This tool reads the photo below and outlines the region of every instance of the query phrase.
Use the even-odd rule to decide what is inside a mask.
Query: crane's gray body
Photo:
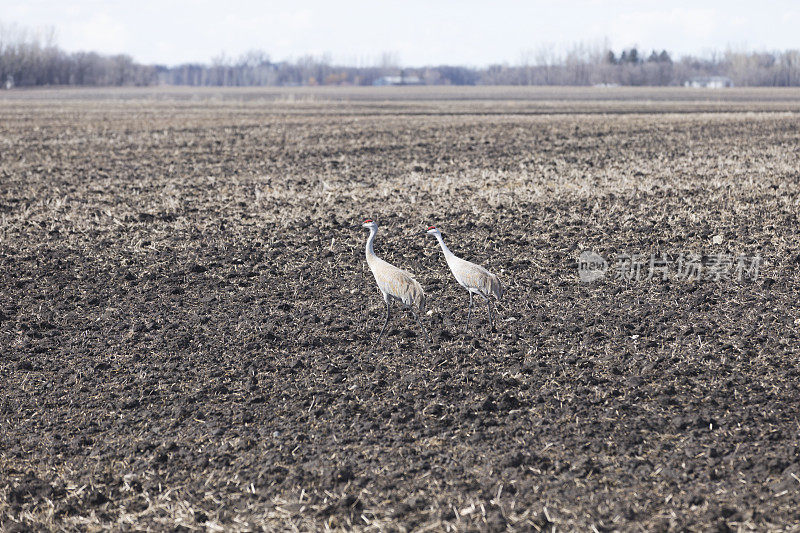
[[[486,299],[494,298],[499,300],[502,296],[502,288],[497,277],[481,266],[470,262],[456,256],[447,250],[445,256],[447,263],[457,282],[464,288],[472,293],[480,296]],[[444,242],[440,243],[444,246]]]
[[[414,307],[424,312],[425,300],[425,295],[421,286],[410,273],[392,265],[376,256],[372,248],[373,233],[367,243],[366,259],[376,281],[379,290],[387,303],[395,301],[406,307]]]

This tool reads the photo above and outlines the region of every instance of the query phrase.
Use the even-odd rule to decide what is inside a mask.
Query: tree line
[[[28,30],[0,24],[0,83],[7,87],[17,86],[68,85],[109,86],[120,85],[151,85],[158,82],[156,67],[136,63],[130,56],[124,55],[107,56],[92,52],[67,53],[55,45],[54,30],[32,32]]]
[[[208,64],[187,64],[172,66],[139,64],[127,55],[104,55],[93,52],[65,52],[56,45],[53,31],[34,32],[0,24],[0,83],[9,88],[15,86],[69,85],[82,86],[140,86],[163,85],[214,86],[302,86],[325,85],[372,85],[393,76],[392,83],[400,82],[430,85],[577,85],[676,86],[698,77],[726,76],[737,86],[800,86],[800,50],[791,50],[774,52],[726,51],[703,58],[690,56],[674,59],[666,50],[645,52],[632,48],[616,52],[604,46],[576,45],[562,53],[546,46],[534,51],[525,51],[517,64],[499,64],[478,68],[446,65],[416,68],[401,68],[390,53],[374,66],[338,66],[326,57],[307,56],[291,61],[273,62],[264,51],[251,51],[238,58],[219,57]]]

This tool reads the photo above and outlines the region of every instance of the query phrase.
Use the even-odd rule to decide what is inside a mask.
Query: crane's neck
[[[377,234],[377,230],[373,228],[370,228],[370,234],[367,241],[366,246],[366,256],[368,261],[375,257],[374,249],[373,248],[373,244],[376,234]]]
[[[449,249],[444,242],[442,237],[440,233],[435,233],[434,235],[438,241],[442,249],[446,259],[449,261],[453,256],[452,252]]]

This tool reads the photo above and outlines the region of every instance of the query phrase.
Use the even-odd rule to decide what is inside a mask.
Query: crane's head
[[[440,231],[434,226],[429,226],[426,232],[428,234],[435,235],[439,234],[440,236]]]
[[[378,226],[377,225],[372,219],[367,219],[362,223],[362,227],[371,229],[372,230],[377,231]]]

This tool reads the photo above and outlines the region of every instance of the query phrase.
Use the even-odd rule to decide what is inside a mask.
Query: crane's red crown
[[[371,219],[367,219],[362,223],[366,223],[373,222],[373,220]]]
[[[429,226],[428,229],[428,230],[435,229],[435,226],[431,225],[433,226]]]

